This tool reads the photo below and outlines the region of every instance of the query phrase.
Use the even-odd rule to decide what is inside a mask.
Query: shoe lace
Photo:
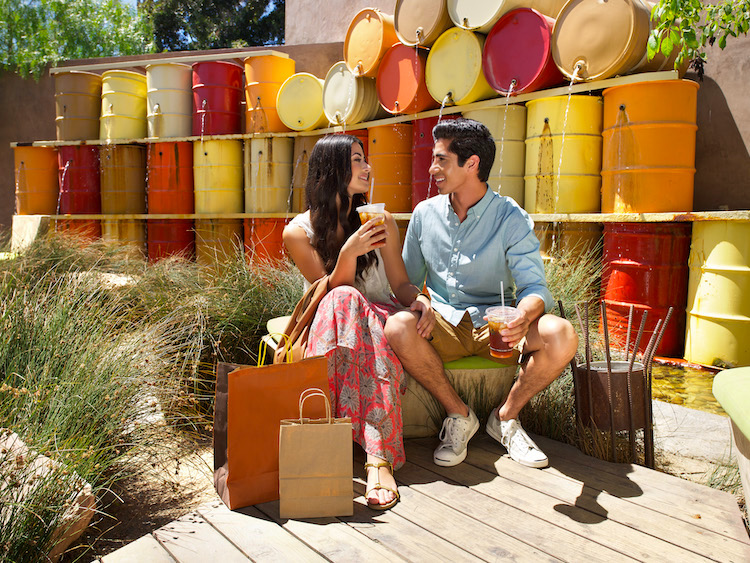
[[[513,445],[516,448],[525,448],[527,452],[535,449],[535,445],[528,436],[518,424],[514,422],[511,426],[509,430],[508,443]]]
[[[449,445],[456,453],[456,446],[460,446],[463,438],[463,433],[460,421],[453,417],[449,417],[444,420],[439,436],[439,438],[444,445]]]

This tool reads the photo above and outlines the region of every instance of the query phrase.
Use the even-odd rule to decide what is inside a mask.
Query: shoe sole
[[[479,430],[480,426],[478,419],[476,423],[470,433],[470,434],[466,441],[467,445],[462,454],[458,457],[451,461],[439,460],[433,457],[433,462],[437,465],[443,467],[450,467],[455,466],[463,462],[467,456],[468,452],[468,443],[475,434]]]
[[[532,468],[542,468],[547,467],[549,463],[548,460],[535,462],[527,462],[513,459],[510,455],[506,447],[506,450],[511,460],[524,466]],[[493,428],[488,424],[486,428],[487,433],[494,439],[503,447],[505,448],[503,445],[499,434],[495,432]],[[494,411],[493,411],[490,416],[494,416]]]

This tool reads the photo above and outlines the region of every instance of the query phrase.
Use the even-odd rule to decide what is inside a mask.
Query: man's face
[[[466,180],[468,176],[468,171],[469,161],[467,160],[462,167],[458,165],[458,159],[457,155],[448,149],[450,142],[447,140],[437,139],[434,146],[432,162],[429,171],[434,180],[440,194],[450,194],[456,191]]]

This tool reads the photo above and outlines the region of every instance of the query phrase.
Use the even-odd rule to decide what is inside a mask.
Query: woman
[[[399,234],[394,218],[386,211],[385,225],[373,219],[361,224],[356,207],[366,203],[365,195],[370,189],[370,165],[366,162],[362,142],[350,135],[328,135],[317,142],[310,155],[306,188],[309,211],[294,218],[284,230],[283,239],[289,254],[309,284],[325,275],[329,274],[329,291],[320,304],[311,328],[307,348],[307,355],[324,355],[328,357],[330,389],[337,417],[351,417],[354,437],[367,453],[366,471],[367,475],[366,499],[369,507],[380,511],[392,507],[399,498],[392,470],[404,464],[400,395],[406,384],[402,366],[385,339],[384,325],[396,315],[418,315],[417,332],[424,337],[429,336],[435,321],[429,298],[409,282],[401,255]]]

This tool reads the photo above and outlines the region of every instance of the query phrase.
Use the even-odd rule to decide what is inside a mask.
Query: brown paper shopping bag
[[[353,515],[352,427],[350,418],[332,418],[329,396],[318,388],[303,391],[299,399],[299,419],[281,420],[279,439],[279,484],[280,502],[279,513],[282,518],[308,518]],[[303,418],[304,402],[313,397],[321,397],[325,400],[326,419]],[[312,408],[307,412],[312,415]]]
[[[254,367],[220,363],[217,367],[216,397],[214,419],[214,485],[221,499],[231,510],[279,499],[278,449],[280,421],[297,415],[300,393],[311,387],[328,389],[327,360],[323,355],[295,362]],[[311,405],[310,416],[323,417],[326,411],[323,405]]]

